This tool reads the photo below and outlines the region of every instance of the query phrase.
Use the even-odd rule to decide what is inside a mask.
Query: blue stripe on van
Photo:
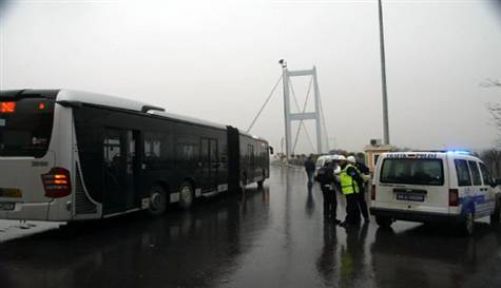
[[[485,195],[478,195],[474,196],[470,196],[460,197],[460,201],[462,208],[462,214],[464,214],[467,212],[473,212],[478,215],[487,215],[491,213],[493,211],[489,211],[489,207],[485,207],[481,210],[477,210],[477,205],[479,205],[484,204],[488,202],[493,202],[489,200],[486,200],[486,199]]]
[[[461,205],[466,206],[469,204],[475,203],[476,204],[483,204],[487,201],[485,199],[485,195],[477,195],[475,196],[470,196],[460,197],[460,201]]]

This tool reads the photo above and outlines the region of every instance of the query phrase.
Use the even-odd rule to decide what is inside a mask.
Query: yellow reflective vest
[[[359,191],[359,189],[358,185],[350,175],[348,175],[347,170],[351,167],[357,170],[353,165],[349,164],[347,164],[341,171],[340,176],[339,174],[342,193],[345,195],[347,195],[360,192]]]

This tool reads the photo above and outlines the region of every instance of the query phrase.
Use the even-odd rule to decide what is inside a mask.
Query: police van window
[[[472,174],[471,173],[473,180],[473,185],[478,186],[482,185],[482,182],[480,172],[477,163],[474,161],[468,161],[468,165]]]
[[[381,177],[380,182],[385,183],[412,184],[415,185],[437,185],[435,186],[443,185],[444,179],[443,164],[441,159],[402,158],[387,158],[383,160]]]
[[[489,185],[491,182],[491,178],[490,173],[489,173],[487,168],[483,163],[479,163],[481,172],[482,172],[482,177],[484,185]]]
[[[456,159],[454,161],[457,175],[458,179],[458,185],[461,186],[471,186],[471,180],[468,167],[467,162],[466,160]]]

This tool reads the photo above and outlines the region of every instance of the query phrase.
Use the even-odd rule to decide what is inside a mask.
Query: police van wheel
[[[167,206],[167,199],[165,190],[160,186],[158,185],[154,185],[150,190],[150,197],[149,202],[150,200],[148,211],[150,215],[155,216],[159,216],[165,213]]]
[[[465,216],[465,217],[462,224],[462,233],[466,236],[468,236],[473,235],[474,231],[474,225],[475,221],[474,214],[473,212],[468,212]]]
[[[499,199],[496,204],[496,207],[493,213],[493,214],[490,215],[490,222],[492,225],[496,225],[496,226],[500,224],[501,222],[501,202]]]
[[[389,228],[393,222],[391,218],[386,216],[376,216],[375,218],[378,225],[383,228]]]
[[[188,209],[193,205],[194,199],[194,194],[193,189],[191,184],[187,182],[183,182],[180,187],[179,192],[180,190],[180,195],[179,204],[182,208],[187,209]]]

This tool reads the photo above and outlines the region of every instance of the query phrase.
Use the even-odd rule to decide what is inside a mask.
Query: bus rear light
[[[374,201],[376,197],[376,187],[377,186],[373,185],[371,187],[371,200],[372,200]]]
[[[67,196],[71,193],[71,185],[70,174],[68,170],[63,168],[58,167],[54,167],[46,174],[42,174],[41,176],[45,191],[45,196],[51,198],[59,198]]]
[[[14,113],[15,111],[16,106],[16,102],[0,102],[0,113]]]
[[[452,207],[457,207],[459,204],[459,200],[458,189],[449,189],[449,206]]]

